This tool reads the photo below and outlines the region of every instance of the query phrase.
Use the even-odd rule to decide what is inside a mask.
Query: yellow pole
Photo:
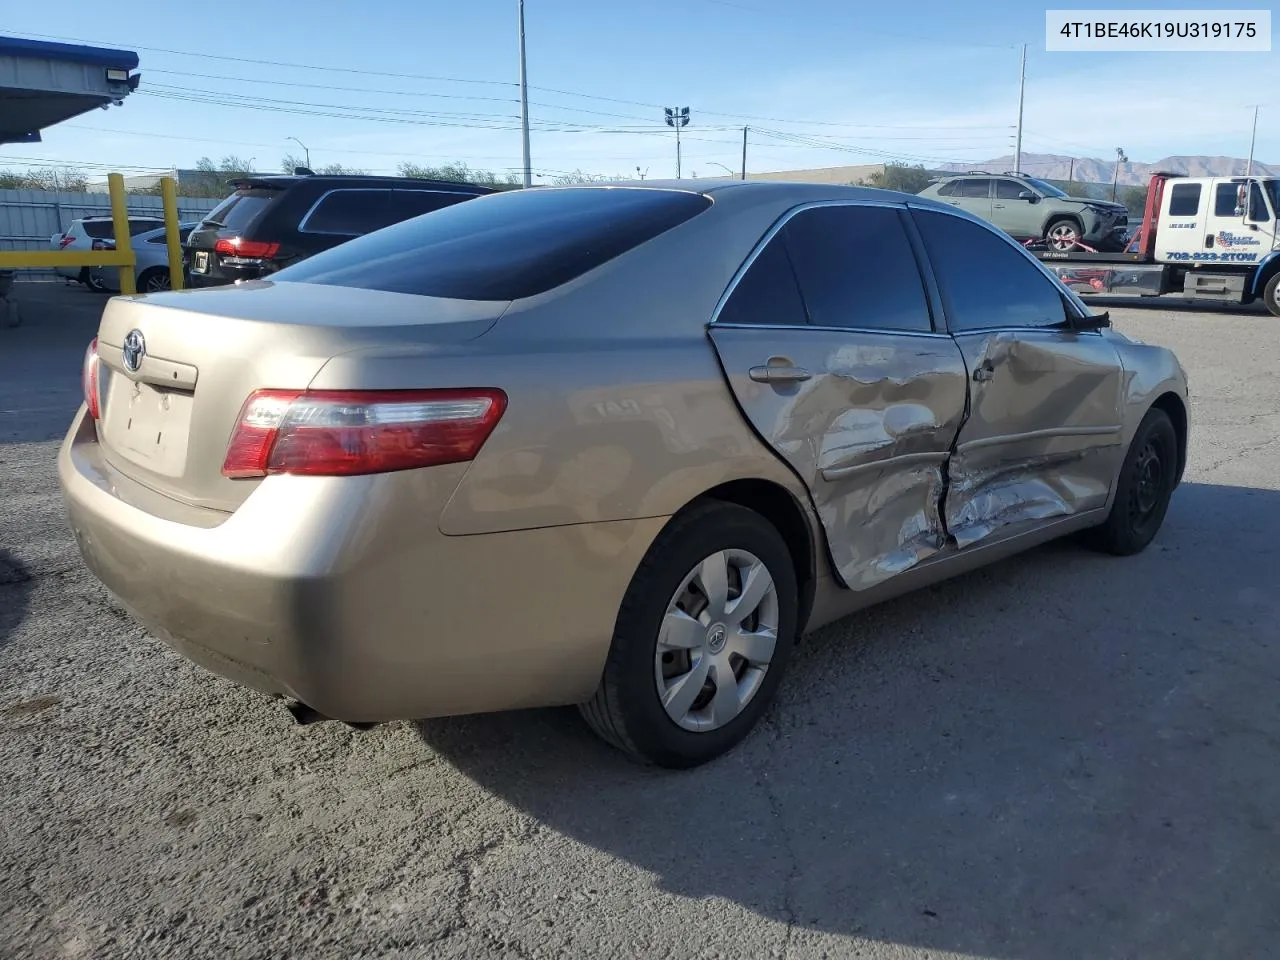
[[[160,182],[164,218],[171,290],[184,290],[184,275],[177,206],[176,180],[171,177],[163,177]]]
[[[115,238],[116,252],[128,255],[128,265],[119,267],[120,290],[123,295],[131,295],[136,293],[134,259],[129,228],[124,180],[122,175],[117,173],[109,173],[108,182]]]

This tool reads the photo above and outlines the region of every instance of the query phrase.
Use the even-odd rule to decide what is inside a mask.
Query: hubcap
[[[764,562],[746,550],[726,550],[709,555],[685,576],[669,603],[660,628],[655,651],[655,679],[658,695],[669,717],[684,730],[703,732],[720,728],[737,716],[757,693],[770,664],[776,644],[779,615],[778,590]]]
[[[1164,471],[1159,449],[1155,441],[1150,441],[1143,447],[1134,464],[1134,481],[1131,488],[1129,508],[1131,521],[1136,525],[1141,524],[1150,518],[1157,508],[1163,491]]]
[[[145,288],[145,292],[158,292],[168,290],[170,285],[167,276],[157,276],[149,277]]]
[[[1057,249],[1064,250],[1069,249],[1075,245],[1077,241],[1077,235],[1075,229],[1066,224],[1055,227],[1050,233],[1050,239],[1053,246]]]

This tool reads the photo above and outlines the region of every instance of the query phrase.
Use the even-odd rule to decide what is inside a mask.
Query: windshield
[[[1055,197],[1069,197],[1067,193],[1057,187],[1042,180],[1034,178],[1026,178],[1027,182],[1041,192],[1048,196]]]

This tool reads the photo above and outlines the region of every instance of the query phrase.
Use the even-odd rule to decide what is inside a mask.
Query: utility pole
[[[1069,183],[1074,182],[1074,156],[1069,161]]]
[[[742,165],[741,179],[745,181],[746,177],[746,163],[747,149],[748,127],[744,125],[743,132]]]
[[[1026,60],[1027,45],[1023,43],[1022,47],[1019,94],[1018,103],[1018,111],[1014,165],[1014,173],[1021,173],[1022,134],[1025,88]]]
[[[688,125],[690,121],[690,110],[688,106],[677,108],[664,108],[665,121],[667,125],[673,127],[676,133],[676,178],[680,180],[682,176],[681,163],[681,155],[680,132],[681,128]]]
[[[1253,128],[1249,153],[1245,175],[1246,178],[1251,176],[1252,165],[1256,141],[1256,133],[1259,107],[1255,104],[1253,124]]]
[[[524,0],[518,0],[519,40],[519,83],[520,87],[523,172],[523,188],[530,188],[532,184],[529,122],[525,31],[524,8]]]

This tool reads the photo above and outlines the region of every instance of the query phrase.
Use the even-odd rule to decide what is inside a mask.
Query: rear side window
[[[784,232],[811,324],[818,326],[898,331],[932,331],[931,317],[918,264],[897,209],[883,207],[833,204],[801,211],[788,222]]]
[[[111,220],[86,220],[82,222],[82,226],[87,236],[96,239],[108,239],[112,238],[114,234],[113,223]]]
[[[987,179],[966,179],[959,182],[961,187],[956,195],[968,198],[976,198],[985,199],[989,197],[991,180]]]
[[[421,190],[397,190],[392,193],[392,222],[397,222],[438,210],[473,198],[474,194]]]
[[[946,304],[951,332],[999,328],[1050,327],[1066,320],[1065,302],[1059,288],[1013,244],[978,224],[957,216],[916,210],[913,215],[919,227]]]
[[[1201,191],[1201,184],[1174,184],[1171,191],[1169,210],[1169,216],[1194,216],[1198,213]]]
[[[950,181],[939,188],[937,192],[939,196],[952,196],[957,194],[959,186],[958,181]]]
[[[273,275],[279,281],[305,282],[467,300],[509,300],[533,296],[554,289],[707,210],[712,201],[699,194],[665,189],[581,187],[519,190],[485,196],[403,222],[321,253]]]
[[[268,207],[278,194],[270,191],[238,191],[205,215],[204,224],[218,224],[230,231],[238,233],[245,231],[254,220]]]
[[[717,323],[765,326],[772,325],[805,326],[808,321],[788,252],[784,233],[779,231],[757,255],[739,281],[717,317]]]
[[[356,236],[372,232],[390,224],[392,220],[390,189],[336,189],[324,194],[304,217],[298,229],[309,233],[320,233]]]

